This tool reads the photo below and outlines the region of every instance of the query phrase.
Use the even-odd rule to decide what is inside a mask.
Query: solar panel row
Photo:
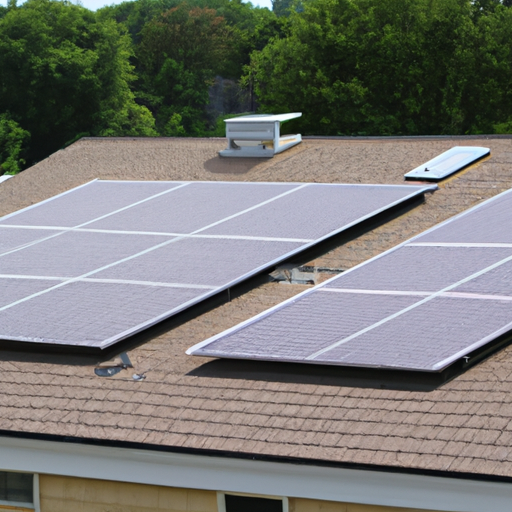
[[[189,349],[190,354],[218,357],[273,360],[319,364],[439,371],[458,359],[512,329],[512,191],[508,191],[414,238],[409,241],[234,328]]]
[[[282,183],[128,182],[94,181],[51,199],[0,219],[0,339],[104,348],[162,320],[253,275],[318,242],[388,208],[431,190],[436,187],[299,184]]]

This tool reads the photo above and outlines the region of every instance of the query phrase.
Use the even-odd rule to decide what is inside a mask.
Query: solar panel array
[[[443,179],[490,154],[490,149],[483,147],[461,146],[456,146],[421,165],[404,175],[405,179],[414,180],[438,181]]]
[[[259,272],[320,241],[384,210],[437,187],[301,184],[279,183],[172,182],[96,181],[0,219],[0,339],[104,348],[179,312]]]
[[[430,230],[387,252],[297,296],[246,322],[189,349],[188,354],[217,357],[270,360],[346,366],[389,368],[426,371],[439,371],[476,349],[512,330],[512,189]]]

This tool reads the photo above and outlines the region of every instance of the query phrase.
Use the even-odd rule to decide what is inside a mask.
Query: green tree
[[[146,109],[136,104],[129,85],[134,78],[129,60],[131,53],[130,39],[113,20],[104,19],[80,6],[54,0],[28,0],[19,7],[10,5],[7,13],[0,20],[0,112],[8,112],[32,135],[28,157],[32,161],[41,159],[81,133],[88,133],[92,135],[154,134],[152,117]]]
[[[287,22],[286,18],[279,18],[269,9],[256,7],[242,0],[186,0],[186,7],[180,7],[184,0],[137,0],[103,8],[101,12],[103,16],[109,17],[124,25],[130,34],[133,42],[138,49],[136,54],[141,58],[132,60],[140,80],[135,85],[134,90],[138,103],[148,106],[156,116],[160,133],[165,134],[198,135],[211,133],[204,131],[204,127],[215,125],[218,113],[219,97],[214,103],[207,96],[203,81],[198,79],[197,73],[187,68],[187,64],[178,56],[171,57],[175,64],[170,63],[161,72],[154,69],[149,69],[142,55],[147,55],[148,45],[153,46],[149,32],[155,29],[154,25],[162,22],[163,14],[171,9],[189,12],[196,8],[214,10],[217,17],[223,18],[229,32],[222,60],[216,63],[214,74],[223,78],[238,81],[243,73],[243,68],[250,63],[250,54],[256,50],[262,50],[271,38],[283,33],[283,28]],[[239,100],[243,102],[252,97],[251,91],[243,90],[233,84],[230,89],[233,93],[223,92],[223,106],[229,113],[231,108],[241,108]],[[171,92],[157,93],[154,81],[165,86],[167,78]],[[210,84],[214,78],[210,71],[206,80]],[[185,66],[185,75],[177,74],[181,67]],[[182,96],[179,91],[185,91],[189,91]],[[172,98],[173,105],[169,104]]]
[[[30,136],[29,132],[23,129],[7,114],[0,114],[0,174],[16,174],[21,170],[26,162],[23,157],[26,151],[26,146]]]
[[[224,18],[219,16],[214,9],[191,7],[185,3],[169,10],[146,24],[141,32],[141,42],[138,49],[138,58],[141,69],[142,91],[138,94],[151,108],[155,114],[159,132],[168,135],[178,135],[184,133],[191,135],[201,135],[206,127],[205,108],[208,102],[208,88],[216,74],[221,72],[229,55],[232,31],[227,25]]]
[[[512,10],[496,2],[478,5],[468,0],[310,0],[304,4],[304,13],[291,13],[285,37],[273,39],[263,50],[252,55],[251,64],[246,68],[245,81],[253,82],[264,111],[288,111],[301,110],[305,113],[298,127],[307,133],[388,135],[393,134],[480,133],[484,131],[506,130],[512,115],[511,91],[512,63],[510,44],[512,33]]]

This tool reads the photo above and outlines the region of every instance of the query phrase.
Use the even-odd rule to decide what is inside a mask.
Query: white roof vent
[[[1,175],[0,178],[0,183],[9,179],[13,177],[12,175]]]
[[[439,181],[464,168],[484,157],[490,154],[490,149],[485,147],[459,146],[455,146],[404,175],[405,180]]]
[[[283,136],[280,136],[280,123],[295,118],[302,117],[302,112],[276,115],[249,115],[225,120],[226,124],[226,136],[228,140],[228,148],[219,152],[222,157],[271,157],[291,147],[300,143],[302,139],[300,134]]]

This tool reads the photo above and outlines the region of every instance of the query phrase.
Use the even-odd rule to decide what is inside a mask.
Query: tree
[[[167,135],[178,135],[184,133],[191,135],[201,135],[205,129],[205,107],[208,102],[208,88],[216,73],[221,71],[229,55],[232,31],[227,25],[224,18],[220,16],[213,9],[193,7],[183,3],[167,11],[157,18],[147,23],[141,33],[141,42],[138,49],[138,59],[141,70],[142,91],[138,95],[149,104],[155,114],[159,131]]]
[[[93,135],[134,134],[148,135],[154,134],[153,121],[148,111],[135,103],[129,84],[134,78],[129,60],[131,49],[129,38],[113,20],[103,19],[83,7],[54,0],[27,0],[22,6],[9,6],[8,13],[0,19],[0,113],[9,111],[13,118],[32,135],[28,158],[36,161],[51,153],[81,132]]]
[[[456,134],[489,132],[506,129],[512,118],[511,88],[512,64],[510,41],[512,34],[512,11],[495,1],[480,2],[479,7],[468,0],[311,0],[304,3],[304,13],[291,13],[286,37],[273,39],[261,52],[255,52],[246,70],[245,81],[253,83],[264,111],[304,111],[299,127],[306,133],[387,135],[394,134]]]
[[[22,170],[25,163],[24,156],[26,149],[26,145],[30,137],[30,133],[23,129],[7,114],[0,114],[0,174],[15,174]]]

